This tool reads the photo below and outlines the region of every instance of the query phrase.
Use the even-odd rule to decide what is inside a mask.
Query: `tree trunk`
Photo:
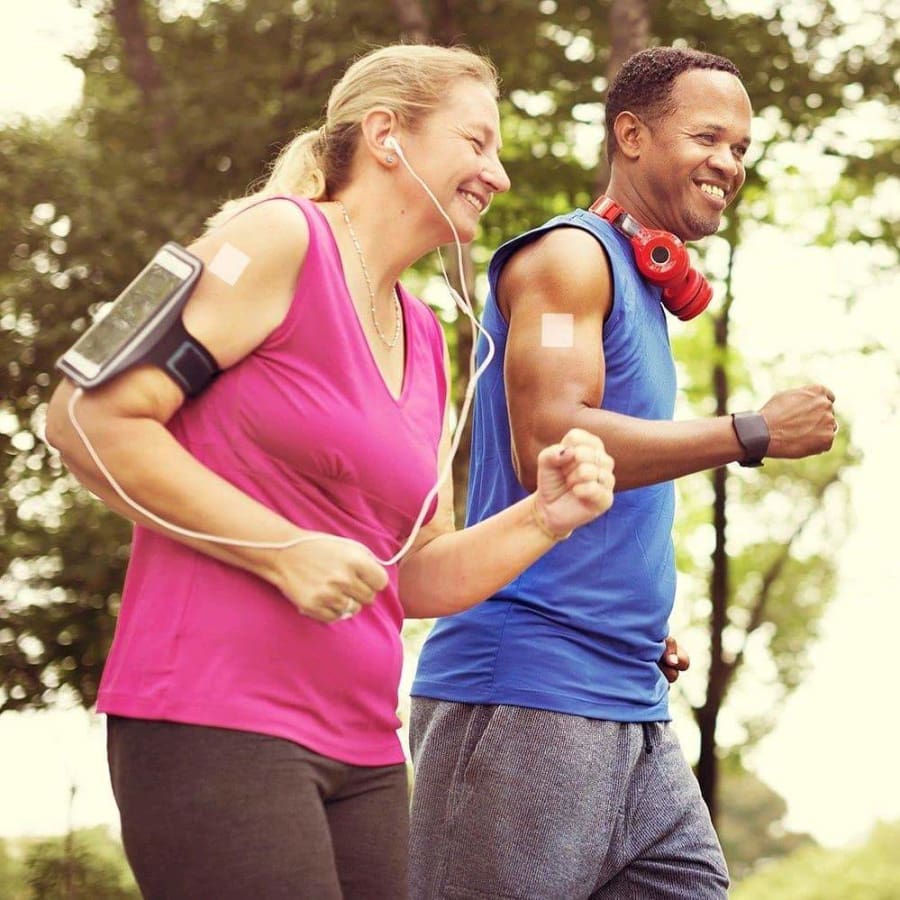
[[[611,48],[607,74],[610,82],[626,59],[648,46],[651,33],[652,7],[652,0],[613,0],[609,14]]]
[[[434,26],[432,26],[420,0],[391,0],[403,38],[407,41],[415,43],[426,43],[433,42],[442,46],[450,46],[458,43],[464,35],[459,28],[455,0],[441,0],[437,3],[434,13]]]
[[[403,38],[407,41],[413,43],[427,43],[430,39],[430,30],[428,20],[419,0],[391,0]]]
[[[171,116],[156,102],[164,84],[161,71],[149,47],[146,30],[141,14],[141,0],[113,0],[112,15],[123,44],[124,66],[130,77],[138,88],[143,99],[146,112],[151,118],[152,129],[157,141],[161,140],[169,129],[172,121]]]
[[[470,356],[473,345],[473,328],[468,318],[460,313],[454,324],[455,350],[453,358],[455,369],[453,396],[457,411],[461,410],[462,404],[469,386],[470,370]],[[458,451],[454,460],[452,474],[454,490],[454,504],[457,523],[461,527],[465,520],[471,440],[472,416],[470,412],[460,439]],[[453,288],[462,295],[462,284],[464,279],[468,295],[475,306],[474,283],[474,267],[470,245],[462,245],[462,272],[460,272],[455,244],[448,244],[443,251],[448,275]],[[459,26],[457,17],[456,0],[438,0],[435,11],[435,24],[431,39],[444,46],[454,45],[465,37]]]
[[[700,733],[700,752],[696,770],[701,792],[715,825],[717,815],[718,758],[716,744],[716,727],[732,670],[723,654],[723,636],[727,621],[727,610],[729,595],[729,561],[726,549],[727,531],[727,468],[723,466],[713,470],[712,477],[714,490],[713,519],[715,539],[710,580],[710,663],[705,703],[695,714]],[[730,391],[726,362],[729,334],[730,302],[726,301],[721,311],[716,316],[714,326],[715,358],[712,375],[716,417],[727,415]],[[730,248],[726,290],[730,299],[734,248]]]
[[[700,734],[700,750],[697,766],[697,776],[701,792],[715,825],[717,813],[718,760],[716,744],[716,726],[727,686],[728,670],[723,657],[722,639],[727,620],[728,584],[729,579],[728,562],[725,546],[727,527],[726,502],[726,468],[721,466],[712,473],[714,490],[713,517],[715,536],[710,584],[710,596],[712,608],[710,622],[710,664],[705,702],[697,717]],[[716,363],[715,380],[717,387],[717,407],[720,399],[719,386],[721,384],[727,399],[727,382],[722,365]]]
[[[439,0],[435,16],[434,39],[443,46],[452,46],[464,41],[466,35],[459,28],[457,17],[457,0]]]
[[[606,74],[609,86],[624,62],[632,55],[648,46],[651,33],[651,20],[652,0],[613,0],[609,11],[610,51]],[[610,175],[609,161],[604,153],[598,165],[595,184],[597,194],[601,194],[605,191]]]

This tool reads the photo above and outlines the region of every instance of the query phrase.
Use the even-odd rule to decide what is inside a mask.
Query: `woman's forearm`
[[[170,523],[191,531],[250,541],[281,542],[302,535],[302,531],[281,516],[247,495],[204,466],[182,447],[163,425],[151,419],[122,417],[112,421],[99,421],[85,415],[82,424],[97,454],[123,490],[136,503]],[[215,558],[272,581],[277,580],[274,565],[276,551],[222,544],[182,535],[151,520],[122,499],[93,461],[80,438],[69,425],[58,425],[47,437],[59,450],[63,460],[78,480],[115,512]]]
[[[439,535],[401,562],[399,572],[401,601],[409,618],[425,618],[449,615],[461,611],[486,599],[546,553],[556,542],[539,525],[535,514],[534,499],[532,495],[487,519],[468,528]]]

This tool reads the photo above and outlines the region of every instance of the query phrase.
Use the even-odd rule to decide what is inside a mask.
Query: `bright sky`
[[[765,361],[785,352],[790,360],[812,356],[804,380],[825,382],[837,393],[840,412],[852,421],[854,439],[865,451],[865,463],[851,475],[855,524],[838,552],[840,583],[837,597],[827,613],[823,638],[813,652],[813,672],[780,712],[780,725],[753,753],[751,761],[757,773],[788,800],[788,827],[811,832],[821,842],[835,846],[861,839],[877,819],[900,819],[900,787],[896,759],[896,661],[900,653],[900,554],[897,549],[895,519],[900,506],[900,420],[896,408],[900,398],[896,366],[900,353],[900,318],[887,284],[871,284],[862,261],[835,251],[803,247],[783,231],[762,231],[743,246],[735,277],[737,343],[750,358]],[[106,773],[103,721],[80,710],[0,716],[0,771],[6,773],[0,806],[0,835],[59,833],[72,824],[118,823]],[[16,113],[53,114],[77,100],[81,78],[60,54],[89,35],[87,16],[61,0],[0,0],[0,119]],[[856,347],[875,339],[890,347],[893,359],[848,353],[816,358],[819,351]],[[835,297],[835,285],[853,285],[856,304],[849,314]],[[686,749],[693,749],[692,730],[681,723]],[[70,811],[69,792],[73,784],[78,788]]]
[[[79,99],[82,81],[81,74],[62,56],[90,38],[92,17],[85,11],[76,9],[64,0],[0,0],[0,120],[19,113],[51,115],[64,111]]]

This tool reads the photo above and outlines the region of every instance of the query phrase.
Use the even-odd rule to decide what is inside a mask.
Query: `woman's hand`
[[[364,607],[372,604],[377,593],[388,585],[388,574],[366,547],[352,540],[324,535],[282,550],[271,551],[273,567],[268,579],[304,614],[322,623],[330,623],[354,615]]]
[[[613,460],[606,452],[600,438],[584,430],[576,428],[569,430],[560,443],[546,448],[538,455],[537,490],[535,496],[535,514],[550,533],[562,540],[575,528],[591,521],[609,509],[612,504],[615,479],[613,473]]]

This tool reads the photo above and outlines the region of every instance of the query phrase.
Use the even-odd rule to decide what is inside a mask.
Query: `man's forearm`
[[[671,480],[685,475],[718,467],[743,458],[744,451],[735,434],[730,416],[680,421],[640,419],[605,410],[585,408],[575,416],[573,424],[600,436],[607,450],[615,461],[616,490],[620,491]]]
[[[632,489],[675,479],[685,475],[718,467],[744,458],[745,452],[737,438],[730,416],[678,421],[642,419],[600,409],[582,406],[558,422],[532,423],[533,433],[523,441],[515,441],[514,454],[517,476],[527,490],[533,490],[536,483],[536,460],[539,449],[555,435],[571,427],[581,428],[600,437],[615,463],[616,492]]]

